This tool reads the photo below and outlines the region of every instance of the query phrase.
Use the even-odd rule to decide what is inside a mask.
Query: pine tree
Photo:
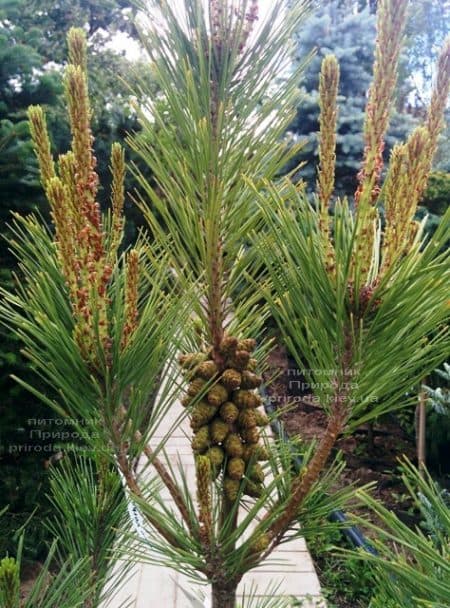
[[[119,470],[129,496],[142,515],[142,530],[130,554],[172,567],[211,587],[212,608],[235,608],[239,581],[284,542],[298,535],[319,533],[324,513],[350,499],[353,488],[330,494],[342,466],[327,463],[339,436],[397,407],[417,376],[435,367],[446,357],[448,334],[448,254],[443,247],[449,236],[449,223],[443,223],[428,244],[421,241],[421,228],[411,219],[426,185],[443,120],[450,79],[449,44],[440,55],[437,79],[426,121],[393,150],[386,180],[382,183],[384,141],[393,99],[406,7],[404,0],[382,0],[379,4],[374,74],[368,95],[364,126],[364,150],[355,193],[356,210],[351,210],[345,199],[337,202],[334,220],[329,213],[334,177],[339,63],[332,55],[322,62],[320,79],[320,153],[314,205],[305,195],[303,184],[278,176],[296,152],[282,137],[298,103],[298,70],[278,88],[272,83],[290,58],[289,39],[305,18],[310,3],[298,3],[284,14],[285,2],[276,2],[266,23],[257,30],[258,0],[184,2],[184,14],[175,13],[167,1],[154,0],[150,7],[161,12],[160,28],[150,27],[144,39],[160,95],[141,89],[141,134],[130,142],[151,170],[152,182],[136,168],[138,199],[150,228],[134,249],[121,256],[117,248],[123,235],[123,156],[119,145],[112,150],[113,187],[111,211],[102,216],[98,202],[98,176],[93,152],[83,38],[79,31],[72,32],[66,84],[73,148],[54,162],[42,108],[30,108],[33,138],[38,155],[43,187],[51,207],[56,237],[49,235],[37,218],[17,219],[13,249],[21,261],[24,280],[16,294],[3,290],[2,317],[24,342],[27,355],[59,399],[53,399],[29,387],[61,415],[87,421],[86,441],[107,459],[107,465]],[[269,309],[278,321],[286,342],[314,386],[314,395],[327,417],[327,430],[319,442],[306,448],[300,473],[291,470],[292,445],[268,441],[259,393],[265,351],[262,328]],[[153,451],[148,445],[156,426],[180,392],[193,430],[192,447],[196,465],[195,487],[178,482],[159,444]],[[133,466],[140,455],[171,496],[174,507],[167,507],[155,481],[146,482]],[[387,222],[380,233],[379,202],[384,201]],[[159,388],[158,397],[150,409],[147,398]]]
[[[394,148],[385,186],[381,191],[383,153],[393,100],[407,5],[403,0],[384,0],[378,10],[374,74],[370,85],[363,127],[362,164],[355,178],[355,216],[344,199],[338,203],[335,224],[328,212],[335,185],[337,98],[340,65],[332,55],[322,61],[319,89],[320,122],[319,161],[315,206],[309,204],[302,185],[275,179],[286,158],[286,143],[276,143],[293,107],[292,78],[281,84],[277,94],[278,112],[273,112],[266,78],[278,76],[269,59],[277,55],[269,31],[247,48],[247,33],[258,3],[239,3],[233,8],[212,0],[206,13],[191,2],[186,2],[187,25],[181,24],[166,3],[159,4],[167,23],[167,44],[159,45],[157,35],[150,31],[147,46],[164,99],[160,107],[150,100],[140,115],[147,141],[134,143],[154,173],[157,188],[138,175],[142,192],[140,200],[154,237],[171,249],[178,282],[197,280],[199,348],[179,358],[187,380],[187,404],[194,433],[192,447],[197,461],[198,530],[191,527],[192,512],[185,519],[187,532],[196,542],[196,556],[188,558],[172,539],[174,568],[201,572],[211,585],[214,608],[235,606],[237,585],[246,571],[268,557],[283,539],[298,516],[307,529],[316,511],[310,506],[339,435],[396,407],[419,373],[445,357],[448,312],[443,276],[449,273],[448,254],[436,252],[448,236],[448,227],[439,230],[425,252],[421,252],[420,231],[412,219],[426,184],[441,127],[449,83],[448,44],[441,53],[437,81],[425,125],[414,130],[405,143]],[[255,260],[255,247],[270,277],[265,293],[272,312],[300,367],[309,370],[315,396],[329,419],[327,429],[316,449],[312,448],[298,477],[279,469],[280,460],[269,444],[267,456],[277,475],[277,499],[261,481],[254,487],[252,460],[246,462],[246,446],[257,446],[260,432],[249,435],[247,413],[259,405],[248,389],[241,391],[253,343],[242,333],[248,328],[256,338],[259,325],[252,294],[260,296],[261,268]],[[246,541],[241,540],[247,527],[236,520],[240,501],[259,524]],[[303,15],[297,2],[284,23],[286,34]],[[382,249],[378,203],[383,200],[387,215]],[[242,275],[253,277],[250,292],[234,290]],[[265,226],[270,235],[255,238],[253,249],[244,247],[245,234],[258,235]],[[440,294],[424,291],[434,267]],[[235,425],[235,408],[246,416]],[[405,286],[411,281],[414,286],[405,298]],[[320,373],[331,373],[330,382],[324,382]],[[386,340],[394,342],[387,357]],[[222,564],[217,575],[216,555]],[[261,205],[253,207],[253,196]],[[246,495],[257,498],[247,503]]]

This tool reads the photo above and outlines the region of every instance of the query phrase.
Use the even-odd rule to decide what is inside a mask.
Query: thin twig
[[[147,444],[143,448],[143,452],[149,461],[154,467],[162,481],[168,490],[189,530],[191,534],[195,537],[196,533],[190,514],[185,501],[176,483],[160,459],[155,456],[152,449]],[[142,440],[141,432],[137,431],[135,436],[138,441]]]

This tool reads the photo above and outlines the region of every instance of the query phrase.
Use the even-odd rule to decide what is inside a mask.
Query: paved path
[[[277,595],[294,596],[298,602],[294,605],[303,608],[325,608],[326,604],[320,597],[320,584],[310,555],[302,538],[283,545],[273,552],[271,559],[282,563],[272,564],[268,563],[257,568],[245,575],[237,593],[241,595],[244,587],[248,593],[250,587],[255,584],[262,596],[269,586],[278,588]],[[108,603],[107,608],[120,608],[122,602],[127,598],[132,598],[131,608],[194,608],[192,604],[183,592],[182,588],[198,599],[207,592],[207,587],[196,587],[182,575],[166,568],[145,564],[140,564],[135,567],[131,577],[123,588],[115,595],[114,600]],[[190,430],[187,418],[173,431],[166,445],[166,452],[173,463],[181,462],[188,480],[194,485],[195,475],[194,462],[189,440]],[[158,429],[152,442],[155,446],[165,437],[181,414],[181,405],[174,404]],[[204,605],[210,607],[208,596]],[[201,604],[196,604],[196,608],[200,608]]]

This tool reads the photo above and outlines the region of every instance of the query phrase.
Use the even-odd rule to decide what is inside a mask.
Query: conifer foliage
[[[448,337],[448,255],[444,248],[450,229],[445,221],[428,243],[421,240],[421,228],[411,221],[429,173],[449,85],[449,45],[442,51],[437,82],[426,122],[394,153],[385,183],[381,185],[383,144],[389,117],[407,3],[403,0],[380,0],[374,78],[369,92],[365,131],[365,149],[353,211],[346,200],[336,201],[334,222],[328,215],[333,195],[339,67],[335,57],[326,57],[321,72],[320,158],[315,201],[307,200],[303,186],[278,175],[296,152],[282,137],[297,108],[299,71],[292,71],[281,87],[273,86],[277,75],[290,64],[290,39],[309,9],[308,0],[297,2],[289,11],[284,0],[276,0],[266,21],[258,25],[258,0],[183,0],[180,12],[165,0],[153,0],[144,8],[153,23],[142,33],[160,95],[156,97],[143,86],[139,91],[141,132],[129,142],[152,172],[151,183],[135,168],[138,191],[136,198],[148,222],[149,234],[142,236],[136,248],[121,254],[124,160],[122,148],[115,144],[111,158],[113,180],[111,212],[102,218],[96,199],[98,184],[89,120],[85,42],[80,30],[70,31],[66,91],[72,135],[72,150],[53,162],[41,108],[31,108],[30,118],[44,188],[51,205],[55,231],[54,240],[36,218],[17,219],[13,247],[21,262],[24,281],[17,294],[3,293],[2,318],[17,331],[34,366],[59,395],[60,403],[40,396],[61,414],[86,421],[86,441],[99,452],[104,470],[119,470],[129,498],[143,515],[131,555],[169,566],[210,587],[213,608],[236,608],[238,586],[245,574],[270,556],[280,544],[296,536],[316,533],[324,514],[348,500],[354,489],[329,492],[342,466],[326,464],[340,434],[401,405],[418,374],[435,367],[445,358],[445,342]],[[319,442],[304,449],[302,470],[298,473],[291,468],[292,446],[269,439],[259,391],[266,345],[261,330],[269,309],[278,322],[288,345],[311,380],[315,396],[328,418],[327,430]],[[196,468],[195,488],[188,485],[182,471],[176,471],[161,446],[148,447],[153,431],[177,396],[181,398],[192,428],[192,447]],[[382,232],[377,206],[384,202],[388,221]],[[145,456],[147,477],[133,466],[140,455]],[[175,507],[168,506],[159,488],[163,483]]]
[[[154,258],[145,257],[142,242],[126,253],[120,252],[124,223],[123,213],[125,162],[123,147],[113,143],[111,154],[112,189],[110,211],[103,218],[97,200],[99,184],[90,125],[91,115],[88,93],[86,66],[86,39],[81,29],[71,29],[68,35],[69,62],[64,78],[73,149],[54,160],[51,155],[44,111],[39,105],[29,108],[30,127],[40,167],[42,184],[50,204],[54,228],[53,237],[35,216],[15,217],[13,250],[18,257],[25,280],[16,296],[4,291],[2,314],[5,321],[20,325],[28,354],[40,374],[56,389],[62,400],[61,404],[52,404],[58,410],[97,431],[100,420],[112,432],[119,419],[126,424],[127,410],[150,398],[158,370],[170,355],[157,332],[171,322],[165,315],[171,301],[164,264],[154,251]],[[157,361],[155,376],[143,371],[146,364]],[[145,416],[141,407],[133,424],[138,428]],[[137,367],[132,362],[137,350],[141,351],[141,364]],[[151,272],[156,257],[161,265],[160,270]],[[156,288],[166,295],[162,302],[156,294]],[[147,329],[155,322],[154,331],[147,333]],[[146,338],[137,336],[138,326]],[[144,279],[151,275],[151,282]]]

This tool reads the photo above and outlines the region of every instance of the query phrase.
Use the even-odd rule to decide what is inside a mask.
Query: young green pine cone
[[[261,465],[257,463],[256,463],[251,466],[249,473],[248,471],[248,477],[253,481],[259,483],[263,483],[263,482],[265,478],[265,474]]]
[[[218,368],[214,361],[210,360],[205,361],[198,366],[195,371],[196,376],[208,380],[212,379],[218,372]]]
[[[228,355],[232,353],[236,350],[238,344],[238,340],[236,337],[230,336],[226,336],[223,340],[221,344],[220,349],[221,353],[225,355]]]
[[[253,358],[250,358],[247,367],[247,369],[252,372],[255,372],[258,366],[258,363],[257,359]]]
[[[227,454],[231,457],[242,457],[244,453],[244,447],[242,443],[241,439],[238,434],[232,433],[226,439],[224,445]]]
[[[201,427],[209,422],[213,418],[216,413],[216,407],[209,404],[204,401],[201,401],[195,405],[192,411],[191,418],[191,429],[197,430]]]
[[[233,397],[233,401],[240,409],[251,408],[255,408],[259,406],[261,401],[259,396],[253,392],[249,390],[239,390],[234,392]]]
[[[247,481],[244,488],[244,494],[245,494],[251,497],[258,498],[262,495],[263,490],[263,486],[261,484],[251,481]]]
[[[226,498],[231,502],[233,502],[237,500],[239,494],[240,484],[239,480],[234,480],[227,477],[224,478],[223,486]]]
[[[255,411],[256,421],[257,426],[259,426],[263,427],[268,425],[270,421],[268,417],[262,412],[258,410],[253,410]]]
[[[219,469],[222,464],[224,460],[225,455],[223,449],[218,446],[214,446],[209,448],[206,454],[210,461],[211,465],[213,469]]]
[[[195,452],[204,452],[208,448],[210,444],[210,439],[209,428],[206,424],[198,430],[194,435],[191,442],[192,448]]]
[[[210,425],[210,432],[212,440],[215,444],[222,443],[225,439],[229,433],[229,425],[223,421],[217,418],[212,421]]]
[[[180,366],[184,369],[188,370],[192,369],[197,365],[205,360],[206,356],[204,353],[189,353],[180,355],[178,359]]]
[[[237,419],[239,415],[239,409],[231,402],[227,400],[220,408],[220,416],[226,423],[230,424],[234,423]]]
[[[247,339],[240,340],[238,344],[238,349],[248,351],[249,353],[253,351],[256,347],[256,340],[251,338],[247,338]]]
[[[262,381],[262,377],[248,370],[244,370],[242,373],[242,379],[241,388],[246,389],[253,389],[257,388],[261,385]]]
[[[229,368],[224,371],[222,375],[220,380],[223,385],[230,391],[237,389],[241,384],[242,376],[240,372],[232,368]]]
[[[259,554],[265,551],[268,547],[270,542],[270,538],[268,534],[263,533],[258,536],[255,540],[250,543],[249,549],[250,553],[255,554]]]
[[[193,397],[189,395],[185,395],[181,400],[181,402],[182,406],[187,408],[193,401]]]
[[[265,446],[255,444],[252,444],[244,446],[243,457],[246,462],[251,460],[256,461],[267,461],[269,458],[269,454]]]
[[[241,428],[251,428],[257,426],[257,422],[256,411],[253,409],[245,409],[240,412],[238,420],[239,424]]]
[[[206,380],[199,378],[195,378],[189,385],[187,391],[188,395],[195,397],[197,395],[203,390],[206,384]]]
[[[228,392],[225,387],[220,384],[215,384],[209,391],[207,395],[207,399],[210,404],[217,407],[228,400]]]
[[[258,443],[260,436],[260,434],[257,427],[253,427],[251,428],[246,428],[241,430],[241,433],[242,437],[246,443],[254,444]]]
[[[244,476],[245,468],[245,461],[240,458],[231,458],[227,465],[227,473],[230,479],[239,480]]]

